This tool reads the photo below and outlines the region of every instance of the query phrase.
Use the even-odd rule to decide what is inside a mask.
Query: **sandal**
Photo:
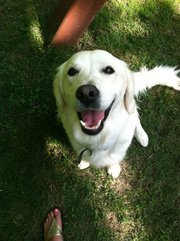
[[[57,223],[55,219],[55,217],[48,232],[47,241],[49,241],[52,237],[57,236],[62,237],[62,229],[61,228]]]
[[[55,216],[48,231],[45,238],[45,241],[49,241],[51,239],[56,236],[60,237],[64,237],[62,235],[62,229],[58,223],[57,222]]]

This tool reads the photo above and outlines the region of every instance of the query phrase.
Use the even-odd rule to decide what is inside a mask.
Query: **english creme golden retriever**
[[[117,178],[121,171],[120,163],[123,159],[129,146],[134,135],[140,144],[144,147],[148,145],[148,137],[141,125],[138,113],[138,110],[135,98],[139,93],[156,85],[166,85],[180,91],[180,80],[177,76],[177,72],[174,68],[158,66],[151,70],[143,69],[138,72],[134,72],[130,71],[126,63],[118,59],[107,52],[102,50],[95,50],[93,51],[83,51],[76,54],[59,67],[54,82],[54,92],[59,116],[66,131],[70,141],[77,154],[80,155],[80,160],[79,168],[84,169],[92,165],[99,167],[107,167],[107,171],[113,178]]]

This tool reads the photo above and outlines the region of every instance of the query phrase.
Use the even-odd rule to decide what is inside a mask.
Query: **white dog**
[[[80,155],[80,160],[79,168],[84,169],[92,165],[99,167],[107,167],[108,172],[113,178],[117,178],[121,172],[120,163],[123,159],[129,146],[134,135],[142,146],[148,146],[148,137],[141,125],[134,96],[137,96],[139,92],[143,91],[156,85],[166,85],[172,87],[177,90],[180,90],[180,80],[177,76],[177,71],[169,67],[156,67],[151,70],[143,69],[139,72],[131,72],[126,63],[116,58],[106,51],[98,50],[92,51],[83,51],[74,55],[66,62],[59,67],[54,82],[54,92],[59,116],[62,122],[71,143],[77,154]]]

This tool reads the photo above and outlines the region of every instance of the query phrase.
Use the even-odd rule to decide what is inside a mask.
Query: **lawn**
[[[108,1],[98,14],[81,40],[75,47],[45,47],[44,33],[47,21],[58,0],[47,1],[35,0],[8,0],[1,1],[0,10],[1,21],[0,26],[0,165],[0,211],[1,215],[0,226],[0,241],[43,241],[43,222],[47,211],[54,207],[59,207],[63,214],[63,229],[65,241],[179,241],[179,199],[178,195],[179,183],[179,144],[180,124],[179,99],[177,91],[164,87],[155,87],[146,94],[139,97],[140,114],[143,126],[149,135],[150,141],[148,148],[143,148],[134,140],[122,165],[123,170],[121,175],[116,181],[106,174],[106,170],[91,168],[81,171],[77,167],[77,159],[68,141],[61,124],[57,123],[55,115],[56,109],[55,102],[52,92],[52,83],[56,68],[74,53],[81,50],[104,49],[110,52],[119,58],[129,63],[131,69],[136,70],[145,65],[150,68],[160,64],[174,66],[178,66],[180,35],[180,5],[178,0],[114,0]]]

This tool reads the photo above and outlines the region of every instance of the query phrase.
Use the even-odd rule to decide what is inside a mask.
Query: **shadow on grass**
[[[41,34],[39,31],[40,24],[35,2],[12,2],[8,2],[1,6],[2,14],[2,19],[6,26],[1,26],[2,30],[1,46],[2,50],[1,55],[2,60],[0,73],[2,81],[1,86],[1,151],[1,213],[2,217],[1,222],[1,240],[43,240],[42,231],[43,228],[42,223],[46,213],[52,206],[59,206],[64,208],[65,236],[66,240],[80,240],[85,236],[84,240],[91,240],[98,235],[106,233],[98,222],[97,211],[101,214],[100,207],[98,211],[97,201],[96,197],[90,200],[89,189],[92,185],[92,191],[95,186],[91,180],[76,173],[75,165],[73,163],[74,157],[67,145],[67,140],[64,132],[62,128],[55,125],[56,121],[54,117],[55,106],[54,99],[52,95],[52,81],[55,67],[68,55],[63,52],[64,56],[58,56],[53,49],[46,53],[43,48]],[[60,151],[56,147],[55,142],[60,142]],[[91,206],[93,202],[97,204],[97,208]],[[58,174],[55,170],[58,162]],[[107,232],[110,237],[114,235]],[[42,6],[38,8],[42,11]],[[56,158],[53,157],[56,152]],[[73,50],[66,50],[70,52]]]
[[[89,29],[90,41],[94,38],[96,47],[104,48],[114,54],[125,56],[125,60],[130,64],[135,59],[140,58],[141,62],[145,62],[146,64],[154,66],[154,65],[161,64],[177,65],[177,62],[173,61],[179,54],[177,50],[179,39],[177,33],[180,19],[178,14],[174,10],[169,1],[144,1],[141,5],[134,1],[138,7],[133,7],[133,1],[125,6],[119,2],[115,7],[114,3],[110,3],[106,8],[97,15]],[[138,66],[131,66],[137,69]],[[125,10],[129,8],[129,13]],[[132,21],[133,17],[135,21]]]
[[[1,54],[0,74],[1,78],[1,122],[0,158],[1,166],[1,190],[1,240],[43,240],[42,229],[42,223],[47,211],[54,206],[58,206],[63,210],[64,232],[65,240],[96,240],[100,241],[113,240],[131,240],[139,235],[144,235],[144,239],[139,236],[139,240],[161,240],[169,240],[168,235],[176,240],[177,235],[176,231],[176,205],[176,180],[177,169],[176,132],[177,122],[172,122],[176,117],[176,111],[171,107],[177,103],[177,99],[172,92],[167,92],[168,109],[162,109],[160,113],[169,116],[169,110],[171,110],[168,124],[163,118],[159,119],[159,110],[156,104],[161,95],[147,101],[152,102],[150,107],[157,112],[148,121],[146,117],[146,127],[152,126],[151,121],[162,128],[149,130],[150,134],[158,139],[147,150],[143,150],[134,142],[127,159],[134,160],[125,162],[124,173],[119,180],[113,181],[102,171],[92,169],[81,172],[77,169],[77,164],[62,127],[56,125],[56,121],[54,117],[55,106],[52,94],[52,81],[54,74],[54,69],[74,52],[74,49],[65,48],[60,50],[51,49],[46,52],[43,45],[43,38],[41,34],[41,28],[45,22],[46,17],[53,7],[52,2],[39,0],[26,2],[5,2],[1,7],[1,33],[0,44],[2,49]],[[117,32],[110,36],[107,30],[114,26],[115,14],[113,19],[108,18],[106,7],[89,29],[94,43],[90,46],[81,43],[77,48],[94,47],[106,48],[115,54],[120,51],[128,59],[130,55],[140,56],[143,48],[143,55],[157,64],[161,61],[174,64],[175,58],[174,54],[176,43],[171,45],[171,49],[167,49],[173,41],[165,36],[166,45],[161,46],[161,42],[164,38],[164,32],[175,34],[176,30],[176,17],[170,20],[169,25],[161,24],[163,20],[161,10],[165,9],[170,17],[172,9],[165,4],[160,3],[160,11],[154,20],[139,12],[139,19],[145,23],[150,29],[148,35],[139,38],[132,34],[125,31]],[[159,41],[151,42],[160,26]],[[105,17],[107,21],[105,27],[100,19]],[[162,142],[161,135],[167,139],[166,143]],[[151,113],[144,111],[143,115],[151,115]],[[151,21],[159,26],[151,26]],[[144,156],[148,156],[148,161],[144,161]],[[118,9],[110,7],[115,13]],[[162,57],[160,51],[166,52]],[[173,143],[170,148],[168,143]],[[143,7],[148,8],[149,4]],[[173,54],[173,58],[169,59]]]

